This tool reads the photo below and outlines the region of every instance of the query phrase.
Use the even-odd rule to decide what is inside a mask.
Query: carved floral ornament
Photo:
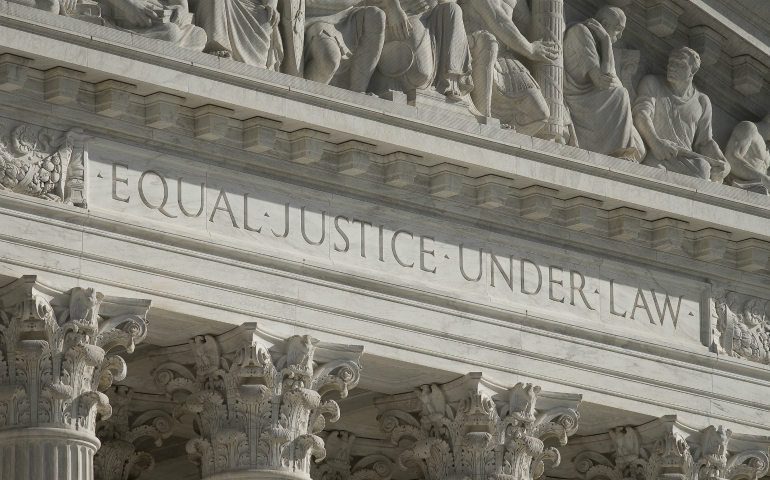
[[[713,347],[717,352],[763,364],[770,364],[770,302],[757,298],[722,289],[715,289],[711,304]]]
[[[582,438],[579,447],[594,446],[609,446],[609,451],[584,451],[576,455],[573,461],[574,471],[581,480],[619,480],[624,479],[647,480],[757,480],[769,471],[768,449],[770,442],[767,437],[734,434],[723,427],[710,426],[700,431],[677,422],[676,416],[667,416],[638,427],[618,427],[606,434]]]
[[[403,469],[415,464],[419,467],[420,477],[426,480],[533,480],[541,477],[547,465],[558,466],[561,457],[557,448],[545,446],[544,440],[553,437],[563,446],[578,427],[579,416],[577,409],[581,396],[575,395],[543,394],[538,386],[520,383],[509,390],[501,392],[493,390],[480,374],[470,374],[443,386],[425,385],[412,394],[400,395],[374,400],[380,412],[380,429],[389,434],[394,444],[412,443],[399,457],[398,466]]]
[[[180,403],[173,415],[178,420],[191,415],[199,436],[188,441],[187,448],[190,460],[199,465],[204,478],[224,472],[234,475],[240,472],[250,478],[258,475],[309,478],[311,458],[321,462],[326,454],[323,440],[317,435],[325,427],[327,415],[330,421],[336,421],[340,414],[337,402],[323,398],[326,393],[336,390],[343,399],[359,380],[361,347],[326,344],[308,335],[294,336],[285,341],[259,331],[255,324],[247,324],[231,332],[215,338],[209,335],[196,337],[186,347],[176,348],[175,353],[183,352],[187,360],[182,362],[164,361],[153,372],[156,386]],[[156,358],[165,358],[162,351],[155,354]],[[168,357],[178,359],[179,354]]]
[[[22,427],[51,427],[82,431],[94,436],[97,414],[106,420],[111,414],[109,399],[103,392],[116,380],[122,380],[126,375],[126,362],[119,356],[108,352],[121,345],[130,353],[147,334],[146,315],[151,304],[147,301],[105,296],[91,289],[75,288],[67,292],[34,276],[25,276],[0,290],[0,431]]]
[[[63,133],[44,128],[38,129],[26,124],[20,124],[9,130],[4,123],[0,123],[0,190],[4,190],[63,203],[85,207],[85,187],[83,153],[83,135],[81,129],[75,128]]]

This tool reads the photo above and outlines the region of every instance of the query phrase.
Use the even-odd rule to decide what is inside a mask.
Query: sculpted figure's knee
[[[333,38],[320,36],[311,40],[306,50],[305,78],[321,83],[328,84],[331,80],[339,68],[342,56],[337,42]]]
[[[328,14],[330,3],[317,0],[309,0],[307,4],[307,18],[305,36],[305,68],[304,77],[310,80],[333,85],[359,92],[366,92],[370,79],[382,52],[386,28],[386,13],[376,6],[358,6],[359,2],[352,0],[334,0],[332,3],[341,10],[334,14]]]

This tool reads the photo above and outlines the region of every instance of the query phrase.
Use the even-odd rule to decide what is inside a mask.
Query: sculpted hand
[[[280,16],[276,9],[269,5],[257,6],[257,10],[265,10],[267,19],[271,26],[274,26],[279,22]]]
[[[601,24],[601,23],[596,20],[592,18],[592,19],[587,20],[585,24],[601,41],[605,41],[610,42],[611,40],[610,36]]]
[[[594,85],[601,90],[605,90],[609,88],[614,85],[616,81],[615,76],[611,74],[600,75],[597,79],[594,80]]]
[[[530,44],[529,50],[527,53],[527,57],[534,61],[545,62],[550,62],[559,58],[560,50],[557,44],[552,42],[535,41]]]
[[[409,23],[407,15],[401,6],[399,0],[386,0],[382,2],[383,11],[385,11],[386,17],[387,28],[390,34],[396,39],[401,41],[407,38],[411,33],[411,26]]]
[[[128,23],[136,27],[148,27],[152,26],[152,21],[158,17],[155,11],[159,6],[147,0],[118,0],[110,3],[114,9],[119,11]]]
[[[679,148],[677,147],[671,142],[667,140],[660,139],[651,145],[651,149],[654,156],[659,160],[671,160],[675,158],[679,152]]]
[[[419,13],[428,10],[430,7],[430,3],[426,0],[404,0],[406,4],[404,10],[406,10]]]

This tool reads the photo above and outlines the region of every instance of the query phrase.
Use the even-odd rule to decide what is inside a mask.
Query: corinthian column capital
[[[108,352],[121,345],[130,353],[147,334],[146,316],[150,306],[150,301],[105,296],[92,289],[75,288],[67,290],[33,276],[25,276],[0,289],[0,436],[1,458],[14,458],[17,468],[12,472],[0,472],[1,478],[70,478],[71,472],[81,472],[84,478],[90,478],[93,465],[93,456],[100,443],[95,434],[97,414],[103,419],[109,418],[112,412],[108,397],[103,393],[115,381],[126,377],[126,363],[121,357]]]
[[[403,445],[411,442],[412,446],[401,453],[397,463],[402,470],[416,464],[426,480],[468,479],[473,480],[533,480],[543,476],[547,461],[551,466],[558,466],[561,457],[557,447],[546,447],[544,440],[550,437],[557,438],[560,445],[566,445],[569,437],[577,431],[579,418],[577,411],[582,396],[546,393],[530,383],[520,383],[509,389],[493,384],[478,373],[472,373],[445,385],[424,385],[411,393],[375,399],[375,405],[380,412],[380,426],[383,432],[390,434],[393,444]]]
[[[327,418],[333,422],[340,417],[339,407],[335,401],[323,398],[327,392],[336,391],[343,399],[359,380],[361,347],[323,343],[308,335],[297,335],[284,340],[263,331],[255,324],[245,324],[235,330],[216,337],[209,335],[194,337],[188,345],[168,348],[151,353],[157,366],[153,372],[155,384],[171,398],[178,399],[177,419],[190,415],[200,435],[187,442],[188,458],[199,466],[203,478],[282,478],[310,479],[311,457],[320,462],[326,455],[323,439],[317,435],[324,428]]]

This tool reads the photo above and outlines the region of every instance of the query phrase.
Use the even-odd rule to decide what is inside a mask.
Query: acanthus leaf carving
[[[44,426],[86,431],[93,435],[95,431],[97,414],[106,419],[111,415],[109,400],[102,392],[111,386],[112,380],[124,377],[126,372],[125,362],[119,356],[106,353],[118,344],[111,342],[103,342],[101,338],[113,336],[115,329],[123,323],[114,319],[129,315],[139,327],[120,334],[130,337],[130,344],[141,342],[146,334],[146,316],[150,303],[114,297],[106,297],[92,289],[75,288],[66,293],[57,287],[40,281],[34,276],[27,276],[1,289],[0,357],[2,364],[0,371],[0,383],[9,387],[6,395],[0,395],[0,412],[6,412],[0,423],[0,429],[9,428]],[[34,149],[36,140],[29,134],[18,134],[17,148]]]
[[[326,454],[323,439],[317,435],[328,422],[339,419],[339,407],[335,401],[322,399],[325,393],[335,389],[343,397],[358,383],[362,348],[323,343],[307,335],[294,336],[283,342],[261,332],[254,324],[248,324],[216,338],[209,335],[196,337],[188,343],[195,364],[170,362],[162,353],[152,353],[161,360],[153,373],[155,384],[171,398],[180,398],[174,418],[192,414],[199,436],[188,441],[187,448],[190,460],[199,465],[204,478],[223,472],[253,474],[278,470],[299,478],[309,478],[312,460],[322,461]]]
[[[46,128],[35,130],[32,126],[25,124],[18,125],[9,133],[5,124],[0,123],[0,189],[77,206],[86,207],[85,194],[85,183],[83,159],[83,134],[81,129],[75,128],[60,134]]]
[[[741,451],[731,451],[730,440],[733,435],[729,428],[711,426],[699,431],[683,426],[672,416],[659,419],[639,427],[618,427],[608,433],[613,447],[613,452],[597,452],[589,450],[579,453],[572,462],[577,476],[586,480],[601,479],[618,480],[623,479],[646,480],[754,480],[765,475],[768,470],[768,443],[766,437],[741,436]],[[755,446],[746,448],[747,443]]]
[[[403,445],[405,441],[411,441],[412,446],[401,453],[397,463],[403,470],[416,463],[425,480],[533,480],[541,477],[548,465],[558,465],[561,459],[558,449],[545,446],[543,440],[555,436],[563,446],[577,429],[579,416],[576,410],[579,398],[564,397],[562,405],[539,411],[536,404],[541,389],[528,383],[519,383],[505,393],[506,403],[500,406],[501,395],[485,386],[477,374],[472,374],[444,386],[424,385],[414,393],[420,405],[416,406],[394,396],[374,400],[382,413],[379,418],[381,429],[390,434],[393,445]]]

